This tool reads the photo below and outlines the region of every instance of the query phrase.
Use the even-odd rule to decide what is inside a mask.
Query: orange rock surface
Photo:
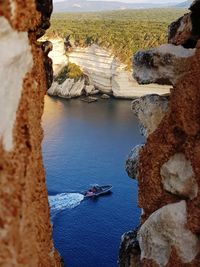
[[[45,182],[45,175],[42,160],[41,145],[43,134],[41,123],[41,118],[43,111],[44,97],[46,89],[46,75],[44,69],[45,56],[41,48],[41,44],[37,41],[36,34],[41,27],[42,21],[44,17],[36,8],[36,1],[30,0],[15,0],[11,2],[6,0],[0,3],[0,18],[4,17],[10,24],[13,30],[17,32],[27,32],[33,60],[33,67],[24,77],[21,90],[21,95],[12,131],[13,147],[9,152],[3,147],[2,138],[0,141],[0,266],[9,267],[34,267],[39,266],[43,267],[60,266],[60,260],[58,255],[54,248],[52,240],[52,231],[50,221],[47,193]],[[48,3],[52,1],[39,1]],[[9,101],[7,105],[13,105]],[[9,80],[9,77],[4,78]]]

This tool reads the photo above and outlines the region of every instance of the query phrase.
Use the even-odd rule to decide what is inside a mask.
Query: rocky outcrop
[[[168,98],[157,95],[147,95],[145,96],[137,99],[132,102],[132,109],[139,121],[140,130],[141,134],[147,137],[153,132],[154,132],[160,123],[167,112],[168,110]]]
[[[68,59],[65,53],[64,45],[63,41],[64,40],[59,38],[57,39],[52,39],[50,40],[52,44],[52,50],[49,54],[49,57],[52,59],[53,63],[53,68],[54,76],[55,76],[60,72],[63,67],[67,65],[68,61]]]
[[[139,162],[133,165],[133,173],[135,173],[135,166],[139,166],[139,172],[137,176],[139,191],[138,202],[142,210],[141,225],[137,237],[141,251],[140,262],[140,266],[145,267],[178,267],[180,266],[195,267],[200,265],[200,247],[199,243],[200,227],[200,194],[199,190],[200,184],[200,144],[199,140],[200,136],[200,123],[199,125],[200,112],[199,108],[200,102],[200,94],[199,90],[200,86],[200,42],[198,32],[200,25],[199,14],[200,16],[200,0],[195,0],[191,7],[191,12],[173,24],[173,33],[171,32],[169,38],[174,45],[167,45],[167,53],[160,53],[163,47],[145,52],[146,51],[142,51],[137,54],[134,60],[136,64],[135,75],[140,83],[155,81],[165,83],[172,83],[173,87],[170,94],[168,107],[155,125],[155,127],[151,127],[147,118],[143,114],[151,114],[148,104],[142,107],[144,99],[139,99],[137,103],[133,103],[134,111],[137,115],[139,111],[143,115],[138,116],[142,123],[147,140],[146,144],[139,150]],[[151,113],[164,112],[159,107],[163,105],[159,98],[160,105],[156,105],[155,110]],[[129,266],[135,266],[139,261],[130,260]],[[196,36],[196,43],[191,44],[191,36]],[[132,175],[131,166],[127,172]],[[189,23],[192,27],[187,26],[182,22]],[[179,55],[173,51],[183,51]],[[146,129],[152,129],[152,131],[146,131]]]
[[[99,89],[98,91],[94,86],[95,85],[86,85],[85,87],[85,91],[86,95],[94,95],[99,93]]]
[[[196,45],[200,36],[200,30],[198,26],[196,26],[200,24],[199,11],[200,9],[198,1],[194,1],[190,8],[192,12],[186,14],[182,17],[176,21],[172,23],[169,27],[168,38],[169,43],[171,43],[177,45],[181,45],[186,48],[195,48]]]
[[[164,86],[154,85],[144,86],[138,85],[136,81],[133,78],[131,72],[126,71],[126,66],[120,63],[112,53],[108,50],[106,50],[94,44],[86,48],[77,47],[73,47],[68,54],[68,60],[80,66],[85,75],[89,76],[90,84],[95,86],[101,93],[111,94],[118,98],[128,98],[133,99],[139,96],[142,96],[149,93],[155,93],[163,95],[169,93],[169,86]]]
[[[74,79],[67,79],[61,84],[54,82],[50,88],[48,89],[47,93],[52,96],[57,96],[68,99],[81,96],[83,94],[85,87],[85,79],[81,79],[76,82],[75,83]]]
[[[196,197],[197,197],[198,191],[198,185],[196,181],[193,169],[190,161],[186,159],[185,155],[182,153],[177,153],[168,160],[161,168],[161,174],[163,186],[165,190],[173,194],[175,194],[181,197],[189,198],[192,199]]]
[[[84,73],[89,79],[90,86],[95,87],[95,90],[92,90],[91,94],[95,94],[97,93],[96,89],[101,93],[111,95],[117,98],[125,98],[132,99],[143,96],[147,94],[154,94],[164,95],[169,94],[169,86],[163,86],[155,84],[149,85],[139,85],[133,78],[131,72],[126,70],[126,66],[120,63],[112,53],[108,50],[102,48],[94,44],[90,46],[86,47],[80,47],[72,46],[68,40],[69,46],[69,50],[66,55],[65,51],[64,44],[62,39],[51,39],[53,46],[53,50],[49,54],[49,55],[53,61],[54,77],[58,75],[58,74],[62,69],[65,66],[69,63],[74,63],[80,67]],[[66,91],[70,91],[70,88],[66,88]],[[59,96],[63,95],[60,91]],[[90,95],[89,91],[88,94]]]
[[[97,94],[100,92],[92,85],[86,85],[87,82],[85,78],[81,78],[77,81],[78,80],[67,78],[63,83],[59,84],[58,82],[54,81],[51,86],[47,91],[48,95],[53,96],[58,96],[62,98],[69,99],[79,97],[84,95],[88,96],[92,96]]]
[[[42,1],[35,1],[31,0],[23,1],[14,1],[4,1],[0,5],[0,56],[1,60],[0,71],[1,86],[0,95],[0,198],[0,266],[20,267],[51,266],[60,266],[60,260],[54,248],[51,236],[51,227],[49,217],[49,211],[44,170],[42,162],[41,147],[42,137],[41,118],[43,110],[43,102],[45,91],[51,79],[51,75],[45,73],[45,69],[51,69],[51,60],[47,58],[48,49],[46,45],[38,42],[37,38],[41,36],[49,25],[49,20],[52,9],[52,4],[50,0]]]
[[[189,71],[188,58],[192,57],[195,53],[195,49],[186,49],[181,46],[177,46],[170,44],[162,45],[158,48],[151,49],[146,51],[141,51],[135,54],[134,59],[134,78],[141,84],[157,83],[166,85],[167,84],[174,84],[185,74]]]
[[[138,229],[134,229],[136,230],[130,231],[128,232],[123,235],[121,239],[121,243],[119,253],[119,262],[118,262],[121,267],[129,267],[132,261],[133,263],[134,261],[134,266],[132,267],[140,267],[140,250],[139,243],[137,239]]]
[[[126,171],[129,177],[134,179],[138,179],[137,178],[139,174],[139,155],[141,150],[143,146],[144,145],[137,145],[136,147],[132,149],[130,153],[126,162]]]
[[[161,208],[153,213],[146,221],[141,227],[137,235],[139,243],[141,250],[141,260],[145,259],[150,260],[156,263],[155,267],[156,266],[167,266],[170,259],[171,252],[173,247],[176,249],[178,257],[179,257],[183,264],[188,263],[194,260],[197,255],[199,251],[199,242],[198,237],[186,228],[187,217],[186,206],[186,201],[182,201],[174,204],[169,204]]]

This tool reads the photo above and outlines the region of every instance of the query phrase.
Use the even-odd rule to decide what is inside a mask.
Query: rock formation
[[[48,89],[47,93],[52,96],[57,96],[68,99],[81,96],[83,94],[85,87],[85,80],[84,78],[82,79],[77,80],[79,81],[74,81],[74,79],[67,79],[61,84],[56,83],[58,82],[53,82],[52,86]]]
[[[52,81],[51,62],[47,55],[50,48],[49,44],[38,43],[37,39],[43,35],[45,31],[49,26],[49,20],[52,9],[52,5],[51,0],[44,0],[40,1],[30,0],[14,0],[12,1],[1,1],[0,8],[0,56],[1,60],[0,69],[1,88],[0,93],[0,212],[0,266],[18,267],[55,266],[60,266],[60,260],[54,248],[51,236],[51,227],[49,217],[49,211],[44,170],[42,162],[41,149],[41,145],[43,133],[41,126],[41,118],[43,110],[43,100],[46,89]],[[51,70],[46,74],[45,69]]]
[[[146,86],[138,85],[132,77],[131,72],[126,70],[126,66],[120,63],[112,53],[108,50],[102,48],[95,44],[84,48],[78,47],[73,47],[72,52],[68,52],[68,57],[69,61],[78,65],[89,78],[91,84],[92,84],[102,93],[111,94],[115,97],[120,98],[125,98],[134,99],[135,97],[142,96],[148,93],[167,94],[169,93],[169,86],[164,86],[152,85]]]
[[[161,84],[175,84],[183,75],[189,71],[189,67],[187,59],[195,54],[195,49],[186,49],[181,46],[177,46],[170,44],[165,44],[156,49],[152,49],[145,51],[141,51],[137,53],[134,58],[134,77],[139,83],[143,84],[147,84],[155,82]]]
[[[53,51],[49,54],[53,61],[54,75],[55,77],[63,67],[69,62],[74,63],[80,67],[84,73],[88,78],[90,88],[84,88],[87,89],[80,94],[84,94],[85,91],[89,95],[95,94],[99,92],[103,94],[105,93],[109,95],[112,95],[117,98],[125,98],[134,99],[134,98],[146,95],[148,93],[155,93],[160,95],[164,95],[169,93],[169,86],[161,86],[156,84],[146,85],[138,85],[136,81],[133,78],[131,72],[126,70],[126,66],[120,63],[112,53],[108,50],[102,48],[94,44],[90,46],[81,48],[82,47],[71,46],[71,45],[66,57],[64,50],[64,45],[62,39],[52,40],[53,44]],[[69,83],[66,83],[59,87],[58,84],[53,84],[52,88],[47,92],[51,95],[57,95],[63,97],[70,96],[66,98],[74,98],[73,94],[74,93],[70,94],[71,89],[67,85],[72,83],[69,80]]]
[[[53,45],[51,52],[49,53],[49,57],[52,59],[53,63],[53,67],[54,75],[57,75],[62,68],[67,65],[68,61],[68,59],[65,53],[64,45],[63,40],[64,39],[51,39],[52,47]]]
[[[199,33],[200,25],[200,0],[195,0],[191,6],[190,12],[169,27],[169,44],[153,50],[139,52],[134,59],[136,66],[134,75],[140,83],[158,82],[164,84],[173,84],[169,100],[168,108],[163,108],[163,101],[158,99],[158,103],[153,107],[144,104],[148,101],[152,102],[152,97],[147,95],[145,100],[140,98],[133,104],[133,108],[142,124],[142,131],[147,137],[147,143],[132,157],[127,162],[133,162],[132,168],[128,163],[128,172],[131,177],[136,176],[139,188],[139,206],[142,210],[141,223],[137,236],[140,248],[137,252],[140,257],[140,267],[159,267],[200,266],[200,245],[199,241],[200,229],[200,146],[199,140],[200,136],[200,90],[200,37]],[[138,260],[135,261],[131,251],[129,266],[121,263],[121,267],[130,266],[138,266]],[[148,120],[156,114],[160,114],[157,119]]]

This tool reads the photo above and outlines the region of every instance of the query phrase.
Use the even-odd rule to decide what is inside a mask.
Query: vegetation
[[[62,69],[58,74],[55,79],[55,81],[56,81],[60,84],[61,84],[68,78],[75,79],[76,81],[85,75],[83,73],[81,70],[77,65],[73,63],[70,63]]]
[[[87,46],[93,43],[95,43],[103,47],[108,48],[124,63],[130,68],[132,55],[139,49],[145,49],[157,46],[167,41],[167,28],[170,23],[184,14],[185,10],[181,9],[151,9],[147,10],[130,10],[94,13],[64,13],[54,14],[51,21],[52,25],[47,33],[47,37],[50,38],[60,37],[64,38],[70,34],[70,40],[80,46]]]

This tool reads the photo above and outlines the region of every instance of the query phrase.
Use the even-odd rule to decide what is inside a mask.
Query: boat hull
[[[112,186],[110,185],[106,185],[108,186],[98,186],[100,187],[97,189],[100,189],[96,191],[98,192],[92,192],[88,190],[89,191],[85,192],[85,198],[91,198],[96,197],[107,194],[111,192]]]

